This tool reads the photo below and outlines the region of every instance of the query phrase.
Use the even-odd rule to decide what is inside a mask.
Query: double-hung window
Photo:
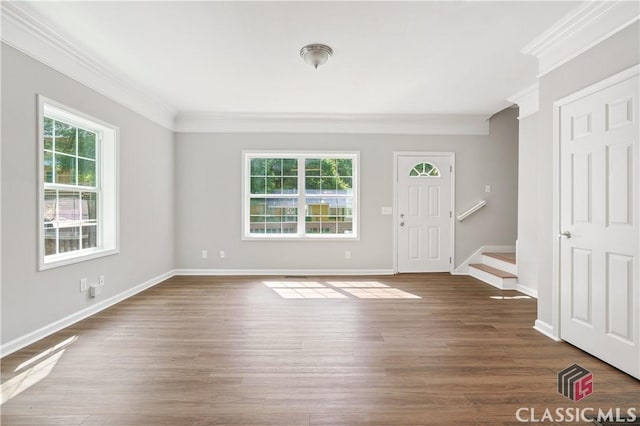
[[[279,152],[243,152],[244,167],[243,238],[248,239],[354,239],[358,238],[358,152],[283,153]]]
[[[43,97],[39,97],[39,145],[40,195],[39,199],[40,259],[40,270],[115,253],[118,249],[117,216],[117,128]]]

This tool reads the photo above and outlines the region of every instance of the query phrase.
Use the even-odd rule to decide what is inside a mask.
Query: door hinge
[[[451,265],[452,261],[452,257],[449,258],[449,262]]]
[[[454,171],[453,170],[453,168],[451,164],[450,166],[450,172]]]
[[[452,211],[450,211],[450,213],[449,217],[452,218]]]

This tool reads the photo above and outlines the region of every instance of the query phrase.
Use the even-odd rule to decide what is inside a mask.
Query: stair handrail
[[[478,202],[474,205],[459,215],[458,214],[457,219],[460,223],[461,222],[479,210],[487,204],[487,203],[486,199]]]

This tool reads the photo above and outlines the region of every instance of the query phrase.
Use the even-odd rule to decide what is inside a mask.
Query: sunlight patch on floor
[[[348,288],[343,290],[356,297],[363,299],[419,299],[420,297],[404,291],[398,289],[392,288],[378,289],[380,288],[360,288],[354,289]]]
[[[371,288],[388,287],[388,286],[379,282],[375,281],[365,281],[361,282],[355,281],[329,281],[326,283],[334,287],[341,288]]]
[[[531,299],[531,297],[529,296],[524,295],[520,295],[518,296],[490,296],[491,299],[502,300],[525,299]]]
[[[27,367],[45,357],[76,341],[78,337],[75,335],[46,350],[41,352],[28,360],[20,364],[13,372],[17,372]]]
[[[290,281],[264,281],[263,283],[267,286],[271,288],[324,288],[325,286],[317,282]]]
[[[333,299],[342,298],[347,298],[347,296],[332,289],[324,288],[273,288],[273,290],[285,299],[325,299],[329,298]]]
[[[6,402],[48,377],[51,372],[66,349],[63,349],[53,355],[41,361],[14,377],[8,380],[0,385],[0,405]]]
[[[1,405],[48,377],[69,345],[73,343],[79,338],[76,334],[51,347],[37,354],[19,365],[13,372],[23,371],[0,385],[0,405]]]
[[[326,281],[326,286],[318,282],[294,281],[262,281],[265,285],[285,299],[345,299],[349,298],[370,299],[420,299],[421,297],[389,286],[376,281]]]

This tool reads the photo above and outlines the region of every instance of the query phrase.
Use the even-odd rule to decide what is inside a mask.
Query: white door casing
[[[426,153],[422,154],[406,153],[395,153],[396,174],[395,194],[396,260],[396,268],[398,272],[449,272],[452,266],[453,240],[453,164],[454,158],[453,153]]]
[[[559,106],[560,165],[559,270],[560,309],[559,322],[560,338],[640,379],[640,293],[639,274],[640,216],[639,199],[640,177],[638,173],[640,162],[638,99],[639,88],[637,72],[630,77],[605,85],[601,84],[584,96],[575,96]]]

